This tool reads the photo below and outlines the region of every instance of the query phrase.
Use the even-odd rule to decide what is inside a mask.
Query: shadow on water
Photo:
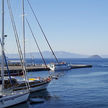
[[[41,98],[46,100],[50,100],[51,96],[49,92],[46,90],[42,90],[40,91],[31,93],[30,96],[30,98]]]
[[[46,90],[37,91],[39,92],[34,92],[30,94],[30,98],[40,98],[46,100],[44,101],[49,101],[53,99],[59,99],[59,97],[54,95],[53,96],[45,89]]]
[[[29,105],[30,107],[29,102],[26,102],[13,106],[7,108],[30,108]]]

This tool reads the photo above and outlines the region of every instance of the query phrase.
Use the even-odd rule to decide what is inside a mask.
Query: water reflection
[[[41,98],[46,100],[50,100],[51,98],[51,97],[50,93],[46,90],[42,90],[38,92],[34,92],[30,94],[30,98]]]

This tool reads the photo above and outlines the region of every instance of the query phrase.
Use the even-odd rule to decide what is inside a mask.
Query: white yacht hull
[[[13,94],[8,96],[4,96],[0,98],[0,108],[10,107],[11,106],[16,105],[23,102],[27,101],[29,96],[29,93],[16,93],[18,94]]]
[[[68,67],[56,66],[52,68],[49,68],[53,71],[59,71],[70,70],[72,68]]]
[[[47,66],[51,69],[49,70],[55,71],[59,71],[70,70],[72,68],[66,64],[51,64]]]

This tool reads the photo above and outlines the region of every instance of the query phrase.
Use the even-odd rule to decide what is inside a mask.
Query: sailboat
[[[52,77],[48,76],[50,77],[43,78],[39,77],[29,78],[28,81],[24,82],[26,81],[19,80],[13,77],[11,79],[11,82],[9,80],[9,78],[5,77],[5,83],[7,84],[4,85],[4,89],[6,90],[10,90],[13,86],[13,91],[24,90],[26,89],[26,84],[24,83],[29,83],[29,88],[30,86],[29,90],[31,93],[34,92],[42,90],[47,89],[47,88],[49,84],[52,80]],[[0,78],[0,85],[2,81],[1,80]],[[12,82],[14,85],[11,85],[11,83]]]
[[[49,76],[45,78],[38,77],[36,78],[29,78],[28,81],[29,79],[30,91],[32,92],[41,90],[46,89],[49,83],[51,82],[52,78],[53,77]],[[27,23],[32,35],[38,49],[44,63],[46,68],[47,68],[47,65],[41,51],[37,41],[32,30],[30,25],[27,19],[26,18]]]
[[[47,89],[48,84],[51,82],[52,78],[53,77],[49,76],[45,78],[38,77],[30,78],[28,80],[30,87],[30,92],[35,92],[40,90]],[[30,25],[27,19],[26,18],[27,23],[32,35],[38,49],[44,63],[47,69],[47,66],[43,56],[40,49],[36,39]],[[16,88],[16,90],[19,89],[24,89],[25,86],[23,85],[24,84],[20,85],[20,87]],[[31,9],[31,6],[28,0],[27,0],[30,7]],[[34,11],[32,10],[31,10],[32,12]]]
[[[59,62],[58,59],[55,54],[49,42],[43,29],[34,11],[30,2],[28,1],[30,0],[27,0],[27,1],[32,12],[39,27],[48,45],[50,49],[52,54],[54,57],[56,61],[56,63],[52,63],[47,65],[48,68],[49,66],[49,69],[53,71],[58,71],[69,70],[72,68],[67,64],[69,63],[63,62]]]
[[[29,87],[31,87],[29,89],[31,93],[34,92],[42,90],[47,89],[48,84],[51,82],[52,78],[51,77],[43,78],[38,77],[36,78],[29,78],[27,83],[29,83]],[[14,82],[14,86],[13,90],[16,91],[21,90],[25,90],[26,88],[26,86],[25,81],[20,80],[16,80],[14,77],[12,80]],[[9,79],[6,80],[7,84],[5,85],[5,89],[10,89],[12,87],[9,81],[7,80]]]
[[[4,76],[4,59],[7,59],[5,58],[4,47],[4,35],[5,37],[4,32],[4,0],[2,0],[2,31],[1,46],[1,51],[2,49],[1,54],[2,52],[1,61],[1,77],[2,83],[0,93],[0,108],[10,107],[11,106],[24,102],[28,100],[29,94],[29,89],[18,91],[15,92],[14,90],[14,93],[12,88],[10,91],[5,90],[7,91],[4,90],[5,81]],[[10,78],[10,83],[11,81],[11,76]]]

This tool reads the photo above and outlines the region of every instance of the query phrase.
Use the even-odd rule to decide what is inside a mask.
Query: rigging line
[[[19,56],[21,61],[22,67],[23,65],[23,57],[20,44],[17,31],[14,19],[11,7],[10,2],[11,1],[7,0],[7,3],[9,11],[10,16],[13,29],[15,37],[18,50]]]
[[[19,41],[18,35],[15,23],[12,11],[11,7],[10,2],[11,1],[7,0],[8,7],[10,16],[11,17],[11,21],[14,33],[17,45],[18,51],[20,57],[21,63],[22,69],[23,67],[23,57],[20,44]],[[24,75],[24,72],[23,73]]]
[[[3,52],[4,59],[6,66],[7,70],[10,81],[10,82],[12,86],[12,81],[10,71],[8,65],[6,56],[4,50]],[[0,39],[0,43],[2,47],[2,45],[1,38]]]
[[[12,80],[9,68],[7,60],[5,53],[4,51],[3,53],[5,62],[7,69],[8,74],[10,81],[10,82],[13,87],[12,83]]]
[[[26,21],[30,30],[36,44],[40,54],[44,63],[46,68],[47,68],[47,65],[44,58],[40,49],[37,41],[32,30],[30,25],[27,19],[26,20]]]
[[[42,33],[50,49],[52,53],[55,58],[56,62],[59,63],[59,62],[51,46],[43,30],[41,24],[40,24],[38,19],[29,1],[30,0],[27,0],[27,1],[32,12],[38,24],[38,26],[39,26]]]

